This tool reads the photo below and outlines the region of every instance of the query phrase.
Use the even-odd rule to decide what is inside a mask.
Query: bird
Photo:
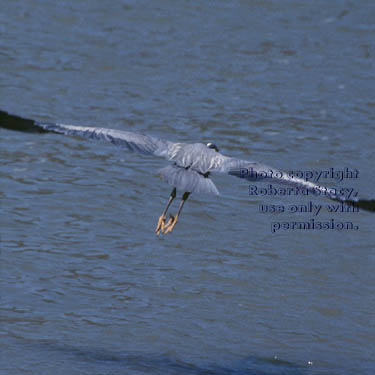
[[[214,174],[226,174],[238,177],[253,182],[273,182],[277,184],[287,185],[297,189],[303,189],[315,195],[323,195],[331,200],[371,212],[375,212],[375,199],[360,199],[356,197],[347,197],[336,190],[325,187],[308,180],[258,162],[239,159],[221,154],[215,143],[191,143],[173,142],[149,135],[115,129],[54,123],[50,123],[29,119],[0,110],[0,127],[10,130],[39,133],[54,133],[107,141],[130,152],[136,152],[144,155],[167,159],[173,163],[159,170],[159,174],[164,181],[173,187],[166,205],[158,220],[155,231],[156,235],[171,233],[179,220],[183,206],[192,193],[203,193],[219,195],[219,191],[210,177]],[[167,215],[169,208],[177,194],[177,190],[181,190],[183,194],[176,215],[171,215],[167,221]]]

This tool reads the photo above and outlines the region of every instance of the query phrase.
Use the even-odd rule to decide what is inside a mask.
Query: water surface
[[[173,234],[158,239],[153,232],[171,189],[158,178],[156,171],[166,163],[126,153],[107,144],[55,135],[20,134],[1,129],[1,370],[6,374],[372,374],[375,367],[374,219],[369,213],[321,214],[315,219],[353,221],[359,230],[281,230],[272,234],[271,221],[301,221],[313,218],[310,214],[260,214],[259,204],[303,204],[307,199],[292,197],[248,197],[248,183],[230,176],[215,178],[221,197],[192,195]],[[39,120],[108,127],[148,133],[171,140],[186,142],[215,141],[222,153],[264,163],[286,170],[323,170],[331,168],[358,168],[361,178],[340,183],[326,179],[329,185],[353,187],[366,197],[373,196],[374,125],[375,115],[374,82],[375,76],[374,23],[375,9],[372,1],[194,1],[74,1],[54,2],[17,0],[7,3],[0,15],[0,109]],[[323,198],[315,198],[316,203],[327,204]]]

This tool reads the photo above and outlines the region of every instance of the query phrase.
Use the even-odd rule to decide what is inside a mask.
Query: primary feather
[[[174,162],[174,164],[159,171],[163,179],[170,184],[185,191],[193,192],[218,194],[218,190],[212,181],[208,177],[209,172],[224,173],[246,179],[250,181],[270,181],[299,188],[304,188],[311,192],[322,191],[330,199],[370,211],[375,212],[375,200],[347,199],[343,196],[338,195],[326,188],[300,178],[292,178],[287,173],[260,163],[225,156],[201,143],[188,144],[184,143],[175,143],[152,136],[138,133],[112,129],[39,122],[0,111],[0,126],[7,129],[38,133],[50,132],[108,141],[131,152],[137,152],[141,154],[161,157]],[[261,172],[274,171],[272,176]]]

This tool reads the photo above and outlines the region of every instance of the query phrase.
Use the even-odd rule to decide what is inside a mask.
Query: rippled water
[[[19,134],[1,129],[1,374],[372,374],[375,367],[375,328],[374,217],[367,213],[321,213],[315,220],[353,221],[359,230],[282,230],[271,233],[271,221],[311,220],[313,214],[260,214],[259,204],[305,204],[307,199],[292,197],[249,197],[246,182],[223,176],[215,179],[221,197],[191,195],[185,207],[180,221],[172,234],[158,239],[153,232],[171,189],[160,181],[155,171],[166,163],[126,153],[110,145],[54,135]],[[51,2],[18,0],[2,4],[0,19],[0,109],[39,120],[110,127],[147,133],[182,142],[215,141],[222,153],[261,162],[286,170],[325,170],[331,168],[358,168],[361,178],[343,182],[339,186],[353,187],[366,197],[374,196],[374,150],[375,8],[372,1],[150,1],[71,1]],[[315,198],[313,203],[326,204],[324,198]]]

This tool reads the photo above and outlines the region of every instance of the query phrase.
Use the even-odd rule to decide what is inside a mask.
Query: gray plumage
[[[137,152],[144,155],[160,157],[172,161],[173,165],[160,169],[159,172],[163,180],[180,190],[188,192],[219,194],[218,190],[208,175],[212,173],[223,173],[246,179],[250,181],[266,181],[306,189],[310,192],[322,192],[328,198],[371,211],[375,211],[375,200],[346,199],[342,196],[337,195],[331,190],[300,178],[292,178],[287,173],[257,162],[243,160],[225,156],[216,151],[216,146],[212,144],[207,145],[199,143],[188,144],[172,142],[148,135],[112,129],[70,125],[45,123],[23,118],[0,111],[0,126],[9,129],[30,132],[50,132],[108,141],[131,152]],[[272,170],[272,176],[266,174]]]
[[[200,143],[193,144],[175,143],[151,136],[138,133],[104,128],[99,128],[61,124],[52,124],[37,122],[34,123],[46,131],[98,140],[104,140],[123,148],[130,152],[136,152],[145,155],[157,156],[175,162],[172,166],[163,168],[158,171],[164,181],[180,190],[199,193],[209,193],[220,194],[213,182],[203,175],[219,164],[221,160],[224,156]]]

